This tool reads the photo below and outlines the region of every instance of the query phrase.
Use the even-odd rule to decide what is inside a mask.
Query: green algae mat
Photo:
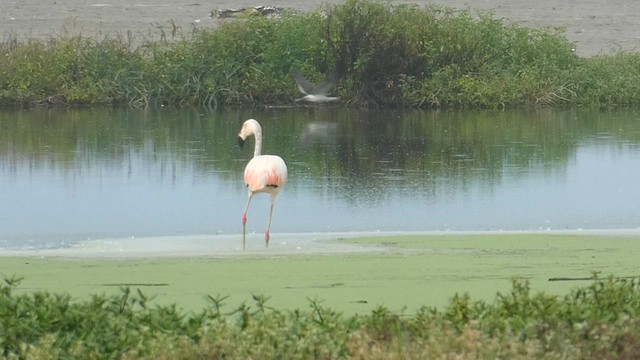
[[[307,308],[312,300],[338,311],[348,313],[364,313],[382,305],[394,311],[410,314],[422,306],[444,306],[455,293],[469,293],[474,300],[492,301],[496,293],[510,290],[512,279],[527,279],[533,290],[561,295],[578,286],[582,286],[594,276],[640,277],[640,235],[608,236],[541,234],[490,234],[486,235],[419,235],[344,239],[339,241],[364,246],[385,247],[383,252],[290,255],[254,254],[220,257],[193,257],[126,259],[119,260],[53,257],[0,257],[0,277],[23,277],[19,291],[34,291],[67,292],[73,296],[84,297],[92,294],[117,293],[123,287],[137,288],[154,299],[152,303],[165,305],[175,303],[182,309],[198,311],[207,305],[206,297],[229,296],[224,302],[230,310],[245,302],[251,306],[253,294],[269,297],[267,305],[280,309]]]

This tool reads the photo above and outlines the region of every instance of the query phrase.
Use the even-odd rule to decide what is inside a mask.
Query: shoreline
[[[562,230],[498,230],[476,231],[382,231],[360,232],[310,233],[284,233],[275,235],[268,249],[265,249],[262,234],[249,234],[247,241],[247,250],[241,250],[241,234],[219,235],[204,235],[109,238],[83,241],[69,248],[0,250],[0,258],[64,258],[90,260],[164,259],[209,258],[241,258],[254,256],[265,257],[297,255],[375,254],[389,252],[391,247],[345,243],[340,240],[376,237],[408,237],[420,236],[431,237],[454,236],[480,236],[493,235],[498,236],[533,235],[629,237],[640,236],[640,227],[627,229],[584,229]]]

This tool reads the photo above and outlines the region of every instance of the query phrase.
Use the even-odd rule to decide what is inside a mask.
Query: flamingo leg
[[[249,194],[244,212],[242,216],[243,232],[243,250],[245,250],[246,238],[246,230],[247,214],[248,210],[252,197],[255,194],[249,190]]]
[[[275,202],[275,196],[272,195],[271,202],[269,217],[269,218],[265,235],[265,243],[267,248],[268,248],[270,237],[270,228],[272,220],[272,216]]]

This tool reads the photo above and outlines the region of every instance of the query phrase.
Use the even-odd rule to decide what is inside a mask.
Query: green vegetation
[[[497,294],[493,302],[474,301],[467,295],[455,295],[443,310],[423,306],[416,314],[401,316],[381,306],[366,315],[345,316],[310,298],[307,310],[281,311],[269,306],[266,296],[254,295],[254,304],[243,304],[228,311],[224,296],[208,297],[209,305],[197,313],[186,314],[171,306],[157,306],[141,291],[123,287],[120,294],[111,296],[95,295],[88,300],[79,301],[67,295],[44,292],[16,294],[20,279],[10,278],[0,288],[0,350],[4,358],[37,359],[68,358],[178,359],[293,358],[357,358],[364,359],[415,358],[434,359],[438,358],[581,359],[634,359],[640,355],[640,293],[637,280],[596,279],[591,285],[578,289],[563,297],[531,292],[527,282],[514,280],[510,291]]]
[[[197,311],[206,305],[205,297],[210,294],[225,294],[231,303],[245,302],[254,293],[269,295],[271,307],[292,310],[305,307],[307,298],[323,299],[326,306],[344,314],[367,313],[381,305],[400,313],[414,313],[425,304],[442,309],[454,293],[467,293],[476,300],[491,301],[496,291],[507,292],[510,278],[526,279],[534,290],[556,295],[566,295],[583,282],[579,281],[549,281],[550,278],[590,278],[592,271],[621,277],[638,276],[638,258],[640,243],[638,236],[583,236],[546,234],[530,235],[411,236],[407,237],[391,236],[342,240],[385,250],[380,253],[343,253],[339,243],[335,244],[336,253],[309,255],[281,252],[276,244],[265,252],[259,233],[249,242],[259,252],[219,257],[195,257],[120,259],[117,251],[110,253],[115,259],[63,258],[65,251],[38,251],[36,257],[0,257],[0,278],[18,275],[25,277],[19,292],[36,289],[44,291],[68,293],[72,296],[85,299],[96,293],[117,294],[119,285],[135,284],[155,299],[154,304],[165,305],[176,304],[186,311]],[[200,244],[204,253],[215,253],[216,247],[237,249],[239,237],[219,242],[213,238]],[[163,247],[152,239],[140,239],[139,245]],[[99,242],[83,244],[98,253],[102,247]],[[177,237],[175,241],[189,246],[190,240]],[[68,256],[84,256],[82,252],[70,252]],[[299,243],[290,239],[289,246],[295,247]],[[128,253],[125,240],[123,252]]]
[[[344,4],[327,6],[309,14],[286,13],[278,19],[251,17],[227,21],[213,30],[180,35],[175,32],[159,41],[136,41],[127,36],[94,40],[82,36],[23,42],[13,38],[0,43],[0,104],[129,104],[135,106],[162,104],[210,106],[291,104],[297,94],[289,72],[293,66],[298,68],[315,82],[336,67],[343,77],[335,92],[348,104],[358,106],[459,107],[548,106],[553,105],[624,106],[640,104],[640,54],[622,54],[585,59],[577,57],[561,31],[531,29],[505,23],[489,14],[435,7],[420,8],[413,5],[394,5],[373,0],[347,0]]]
[[[0,259],[0,276],[7,278],[0,288],[0,358],[48,359],[55,358],[165,358],[176,359],[209,358],[349,358],[372,359],[404,358],[551,359],[636,359],[640,353],[640,283],[637,277],[638,237],[549,235],[519,235],[495,236],[406,236],[353,239],[348,242],[374,245],[387,244],[389,251],[379,254],[288,255],[267,254],[212,258],[208,257],[114,260],[9,257]],[[593,273],[614,274],[620,278],[599,278]],[[548,281],[552,278],[572,278],[576,281]],[[17,280],[13,274],[26,277]]]

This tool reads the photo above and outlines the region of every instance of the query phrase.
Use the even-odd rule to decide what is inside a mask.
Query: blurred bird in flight
[[[294,68],[292,71],[292,75],[297,85],[298,90],[306,96],[295,100],[297,102],[302,100],[316,103],[331,102],[339,100],[339,98],[328,96],[331,89],[335,87],[339,78],[337,71],[332,72],[325,81],[317,85],[313,84],[309,80],[305,78],[299,70]]]

